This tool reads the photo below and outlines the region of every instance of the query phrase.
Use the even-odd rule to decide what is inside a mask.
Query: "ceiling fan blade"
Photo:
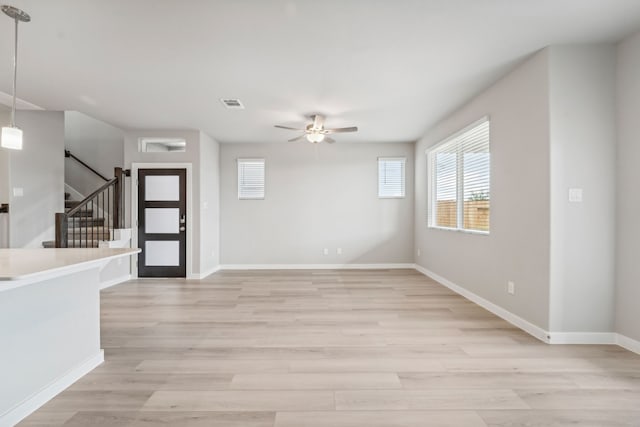
[[[325,142],[332,144],[336,142],[337,141],[329,137],[325,136],[326,137],[322,140]]]
[[[304,131],[304,129],[296,128],[285,126],[279,125],[275,125],[276,128],[286,129],[289,130]]]
[[[354,132],[358,131],[358,128],[354,126],[355,127],[346,127],[342,128],[326,129],[323,131],[326,133],[341,133]]]
[[[301,135],[292,139],[288,140],[288,142],[294,142],[299,140],[305,137],[306,134],[302,134],[304,135]]]
[[[315,129],[322,129],[324,124],[325,118],[325,117],[319,114],[317,114],[310,117],[313,119],[313,123],[312,128]]]

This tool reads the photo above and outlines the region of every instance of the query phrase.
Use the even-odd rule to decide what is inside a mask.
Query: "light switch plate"
[[[14,187],[13,190],[13,196],[16,197],[22,197],[24,194],[23,188],[18,187]]]
[[[575,203],[579,203],[583,201],[583,189],[581,188],[570,188],[569,191],[569,202]]]

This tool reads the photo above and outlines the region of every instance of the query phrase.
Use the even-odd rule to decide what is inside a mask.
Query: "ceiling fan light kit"
[[[306,138],[309,142],[316,143],[324,141],[325,135],[321,133],[308,133],[310,134],[306,134]]]
[[[294,142],[306,138],[307,141],[315,144],[321,142],[334,143],[335,140],[327,136],[327,134],[355,132],[359,129],[356,127],[349,127],[328,129],[324,127],[325,117],[319,114],[311,115],[313,122],[309,124],[303,129],[302,129],[279,125],[275,125],[276,128],[289,130],[302,131],[303,134],[295,138],[288,140],[290,142]]]
[[[1,10],[8,16],[13,19],[15,23],[14,50],[13,73],[13,91],[11,117],[9,126],[2,127],[2,131],[0,135],[0,147],[18,150],[22,150],[23,134],[22,130],[17,127],[15,123],[16,103],[17,59],[18,37],[18,22],[29,22],[31,19],[27,13],[15,7],[7,5],[2,5]]]

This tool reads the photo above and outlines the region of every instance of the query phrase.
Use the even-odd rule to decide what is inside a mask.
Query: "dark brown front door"
[[[138,243],[142,251],[138,256],[138,277],[186,277],[186,230],[189,225],[186,221],[186,169],[139,169],[138,174]]]

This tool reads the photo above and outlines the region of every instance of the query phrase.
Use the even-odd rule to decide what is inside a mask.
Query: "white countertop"
[[[17,280],[31,278],[40,275],[63,271],[70,267],[93,263],[132,255],[141,251],[137,248],[84,248],[46,249],[0,249],[0,281]]]

